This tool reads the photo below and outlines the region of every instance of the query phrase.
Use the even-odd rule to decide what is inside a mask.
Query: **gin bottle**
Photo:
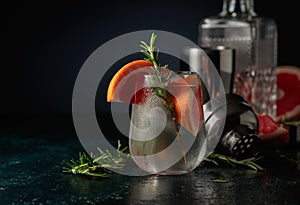
[[[198,42],[200,47],[215,49],[219,46],[223,46],[235,49],[236,53],[235,60],[235,72],[233,88],[233,92],[242,96],[253,108],[256,113],[261,114],[265,113],[276,118],[276,75],[277,53],[277,26],[274,20],[269,18],[261,17],[254,12],[254,0],[223,0],[223,9],[219,14],[202,20],[199,25],[199,35]]]

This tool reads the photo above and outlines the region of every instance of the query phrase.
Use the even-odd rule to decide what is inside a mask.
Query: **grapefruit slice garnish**
[[[300,69],[299,67],[291,66],[279,66],[277,69],[277,117],[276,121],[281,122],[298,119],[300,116],[300,94],[299,89],[300,91]]]
[[[286,144],[289,142],[289,131],[283,127],[278,123],[273,120],[269,115],[264,114],[262,115],[257,115],[259,123],[259,130],[258,134],[260,139],[267,145],[276,147],[281,145]]]
[[[200,128],[200,123],[204,121],[203,113],[202,100],[202,95],[201,86],[199,83],[199,79],[195,74],[186,78],[179,78],[178,80],[170,82],[171,91],[172,95],[172,100],[174,104],[174,116],[177,122],[195,136],[196,136]]]
[[[150,61],[144,60],[136,60],[131,62],[130,62],[125,65],[119,70],[117,72],[113,77],[110,82],[109,85],[107,92],[107,102],[124,102],[132,104],[137,104],[141,102],[142,100],[142,93],[143,93],[141,89],[136,89],[143,87],[144,77],[145,73],[146,75],[145,69],[140,72],[136,72],[134,75],[130,75],[130,74],[139,69],[149,67],[154,65]]]

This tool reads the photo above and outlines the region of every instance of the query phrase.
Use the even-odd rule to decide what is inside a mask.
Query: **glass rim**
[[[186,75],[199,75],[197,72],[193,71],[172,71],[179,75],[183,74]]]
[[[192,71],[175,71],[173,72],[182,78],[186,78],[190,76],[197,76],[197,78],[200,78],[200,76],[198,72]]]

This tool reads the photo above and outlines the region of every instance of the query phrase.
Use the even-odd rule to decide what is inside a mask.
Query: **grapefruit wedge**
[[[123,102],[133,104],[137,104],[141,103],[142,99],[142,90],[144,79],[144,75],[147,74],[146,69],[141,69],[142,68],[153,66],[152,62],[145,60],[137,60],[130,62],[125,65],[119,70],[117,72],[110,81],[109,86],[107,92],[107,102]],[[137,73],[138,68],[142,70]]]
[[[201,88],[198,77],[196,75],[192,75],[186,78],[181,78],[175,81],[171,81],[170,85],[171,89],[172,96],[172,100],[174,104],[174,116],[177,122],[195,136],[196,136],[198,131],[200,127],[200,123],[204,121],[204,117],[202,103],[202,93]]]
[[[269,115],[263,114],[261,115],[257,115],[259,123],[259,130],[258,134],[263,143],[269,146],[274,147],[278,147],[282,145],[287,144],[289,141],[289,131],[273,120]]]

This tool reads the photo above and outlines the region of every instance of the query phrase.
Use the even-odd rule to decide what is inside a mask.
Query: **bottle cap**
[[[262,153],[261,152],[261,141],[257,135],[255,134],[251,134],[243,135],[242,133],[232,130],[233,131],[227,133],[222,139],[221,142],[222,146],[227,148],[230,152],[231,155],[237,158],[244,158],[257,156]]]

